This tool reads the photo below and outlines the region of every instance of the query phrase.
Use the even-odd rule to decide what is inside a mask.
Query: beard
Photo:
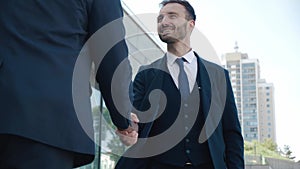
[[[169,44],[175,43],[180,41],[184,39],[185,38],[187,34],[187,30],[186,29],[187,23],[184,23],[184,24],[178,27],[175,27],[174,25],[163,27],[163,26],[159,28],[159,37],[161,41],[166,43]],[[173,31],[172,32],[164,34],[165,29],[169,30]]]
[[[159,37],[161,41],[167,43],[167,44],[171,44],[179,41],[177,40],[179,39],[174,38],[170,36],[166,36],[159,34]]]

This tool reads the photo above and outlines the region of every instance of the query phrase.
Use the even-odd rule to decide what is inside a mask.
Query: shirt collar
[[[190,50],[189,52],[182,56],[186,61],[187,63],[191,63],[195,57],[193,50]],[[167,52],[167,60],[168,64],[172,66],[175,62],[178,57],[179,59],[179,57],[169,52]]]

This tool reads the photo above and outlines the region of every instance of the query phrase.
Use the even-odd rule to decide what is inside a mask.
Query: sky
[[[258,59],[261,67],[261,78],[265,79],[269,83],[273,83],[275,88],[275,104],[276,124],[277,144],[281,149],[285,145],[289,145],[290,149],[297,160],[300,160],[300,137],[299,133],[300,127],[300,78],[299,74],[300,54],[300,1],[296,0],[189,0],[197,14],[196,27],[206,37],[213,47],[220,58],[223,54],[234,51],[235,42],[237,42],[239,47],[239,51],[248,54],[249,58],[254,59]],[[158,13],[160,0],[123,0],[135,14],[152,13]]]

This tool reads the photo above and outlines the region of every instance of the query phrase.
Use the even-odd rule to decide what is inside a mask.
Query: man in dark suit
[[[133,130],[127,117],[131,111],[130,101],[123,98],[128,98],[128,90],[131,79],[131,68],[128,61],[128,50],[124,40],[125,32],[122,21],[123,11],[119,0],[5,0],[0,0],[0,83],[0,168],[67,169],[84,165],[93,161],[95,145],[93,141],[93,129],[89,98],[89,76],[81,77],[83,79],[76,79],[81,72],[89,72],[90,67],[80,67],[79,71],[75,72],[80,52],[89,38],[98,31],[104,35],[93,39],[93,44],[84,49],[91,48],[91,52],[95,57],[103,49],[103,58],[98,58],[96,80],[99,84],[99,88],[115,125],[124,132],[129,133]],[[111,84],[115,70],[122,61],[122,71],[117,88],[112,88]],[[112,98],[111,90],[117,91],[119,98]],[[88,62],[89,58],[81,60],[80,64]],[[119,111],[122,107],[123,116]],[[122,101],[114,104],[115,100]],[[85,49],[80,56],[84,56]],[[109,41],[112,46],[107,46]]]
[[[139,111],[137,114],[140,121],[139,126],[139,141],[123,154],[115,169],[227,169],[244,169],[243,144],[243,140],[233,93],[229,78],[228,71],[224,69],[220,66],[200,58],[197,53],[192,50],[190,46],[190,37],[195,24],[196,17],[193,8],[187,1],[179,0],[168,0],[161,3],[162,7],[157,18],[158,26],[158,33],[161,40],[166,43],[168,52],[160,59],[146,66],[142,67],[136,76],[133,84],[134,94],[134,107]]]

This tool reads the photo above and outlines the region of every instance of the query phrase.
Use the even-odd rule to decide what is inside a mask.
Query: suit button
[[[190,154],[190,150],[186,150],[186,153],[189,154]]]
[[[184,115],[185,118],[188,118],[188,115]]]
[[[188,128],[186,125],[185,130],[188,131],[189,127]]]
[[[187,138],[185,141],[186,141],[187,143],[191,141]]]
[[[190,162],[187,162],[186,161],[185,166],[191,166],[194,165]]]
[[[186,103],[185,102],[184,107],[188,107],[188,104]]]

